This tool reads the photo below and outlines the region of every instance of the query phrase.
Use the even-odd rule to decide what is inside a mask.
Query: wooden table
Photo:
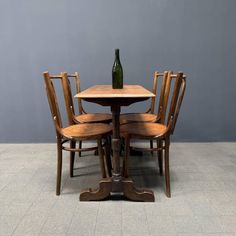
[[[133,103],[143,101],[155,96],[154,94],[143,87],[139,85],[124,85],[124,89],[112,89],[111,85],[96,85],[85,90],[74,96],[80,98],[86,101],[99,104],[103,106],[110,106],[112,114],[113,134],[112,139],[113,161],[113,170],[111,178],[104,178],[100,180],[99,184],[99,188],[95,190],[89,189],[83,191],[80,195],[80,201],[101,200],[107,198],[112,193],[122,194],[126,197],[131,200],[138,201],[154,201],[154,193],[150,190],[139,189],[135,188],[133,181],[129,178],[124,178],[121,173],[120,162],[119,150],[120,146],[120,124],[119,120],[120,116],[120,106],[128,106]]]

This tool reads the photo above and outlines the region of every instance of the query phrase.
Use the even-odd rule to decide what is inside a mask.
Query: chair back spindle
[[[152,90],[153,94],[157,95],[155,94],[157,94],[157,89],[159,81],[162,78],[160,77],[164,77],[165,73],[161,73],[157,71],[154,72],[153,83],[153,88]],[[147,112],[148,113],[154,114],[155,110],[155,108],[156,96],[151,98],[151,102],[150,107]]]
[[[166,91],[165,95],[165,107],[169,106],[168,105],[168,99],[169,99],[171,83],[175,83],[173,85],[173,90],[171,94],[172,94],[170,98],[171,99],[170,102],[167,120],[166,123],[167,126],[170,131],[171,134],[173,134],[174,130],[177,120],[181,105],[184,96],[186,84],[186,78],[183,74],[182,72],[176,73],[178,74],[174,74],[171,72],[169,72],[168,75]]]
[[[71,91],[70,80],[69,82],[68,74],[65,72],[63,72],[62,75],[62,84],[64,97],[67,113],[68,121],[69,125],[75,124],[73,118],[75,113],[74,108],[73,99]],[[69,76],[74,78],[74,75],[71,75]]]
[[[178,76],[180,77],[178,83],[177,87],[178,91],[177,95],[176,96],[176,103],[173,109],[173,111],[171,115],[173,118],[171,132],[172,135],[174,132],[175,127],[178,117],[181,106],[185,92],[186,86],[186,76],[182,73]]]
[[[155,93],[155,96],[157,92],[157,88],[158,78],[159,74],[158,71],[155,71],[154,73],[153,86],[153,90],[152,91],[154,95]],[[149,110],[152,115],[154,113],[155,105],[156,96],[154,97],[152,97],[151,100],[150,108]]]
[[[76,89],[76,93],[80,93],[81,92],[80,79],[80,74],[77,72],[74,73],[76,74],[69,74],[68,77],[69,82],[71,80],[69,79],[74,79],[74,81]],[[77,98],[78,104],[78,110],[79,114],[82,114],[87,112],[84,112],[82,105],[82,100],[79,98]]]
[[[158,110],[158,114],[160,117],[160,121],[158,122],[163,123],[164,123],[165,119],[166,108],[165,103],[165,95],[167,80],[168,76],[168,72],[166,70],[163,74],[162,84],[161,87],[159,99]]]

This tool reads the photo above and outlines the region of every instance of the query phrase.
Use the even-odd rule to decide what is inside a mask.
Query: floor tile
[[[96,202],[79,202],[80,191],[84,188],[90,187],[97,188],[100,177],[99,160],[92,153],[85,153],[80,159],[76,154],[75,169],[76,178],[69,178],[69,154],[64,151],[61,196],[55,196],[56,174],[56,144],[0,144],[0,235],[79,235],[109,235],[130,235],[173,236],[177,235],[206,236],[236,236],[236,158],[236,143],[172,143],[170,151],[170,165],[172,197],[168,199],[165,194],[165,186],[164,177],[159,176],[156,155],[152,156],[148,153],[144,153],[143,156],[132,156],[130,172],[136,186],[150,188],[155,192],[155,203],[148,203],[112,200]]]

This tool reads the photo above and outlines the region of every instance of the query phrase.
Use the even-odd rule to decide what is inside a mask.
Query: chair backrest
[[[62,85],[63,89],[64,97],[66,108],[68,120],[68,123],[71,125],[75,123],[74,120],[75,113],[73,99],[71,85],[71,80],[69,79],[73,79],[76,81],[74,81],[76,85],[76,93],[79,93],[80,91],[80,80],[79,73],[77,72],[74,73],[76,74],[69,74],[69,75],[65,72],[62,73]],[[82,106],[81,99],[78,99],[78,106],[79,114],[85,113]]]
[[[47,95],[50,108],[56,131],[57,134],[60,134],[60,130],[62,127],[62,121],[60,112],[57,98],[53,82],[54,79],[58,79],[62,81],[62,75],[50,75],[49,72],[44,72],[43,75],[44,77],[45,87]]]
[[[158,113],[160,116],[160,123],[164,124],[165,123],[170,129],[171,134],[173,134],[177,120],[180,109],[184,95],[186,86],[186,76],[181,72],[176,73],[178,74],[174,74],[170,71],[168,72],[164,72],[164,74],[162,84],[159,101]],[[167,112],[168,109],[168,114]]]

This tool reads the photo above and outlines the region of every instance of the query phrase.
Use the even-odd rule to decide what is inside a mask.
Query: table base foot
[[[149,190],[136,188],[133,181],[129,178],[122,178],[120,182],[114,181],[113,182],[112,178],[107,178],[109,179],[102,179],[99,183],[99,188],[94,190],[91,189],[83,190],[81,194],[80,195],[80,201],[91,201],[102,200],[110,196],[111,193],[123,193],[123,196],[130,200],[134,201],[153,202],[155,201],[155,199],[153,191]],[[117,188],[113,188],[115,187],[116,184]],[[115,191],[113,190],[116,189]]]
[[[112,187],[112,181],[109,177],[108,179],[102,179],[99,183],[99,188],[94,190],[91,189],[91,188],[83,190],[80,195],[80,201],[91,201],[102,200],[110,196],[110,194]]]
[[[150,202],[154,202],[155,200],[154,194],[153,191],[145,189],[141,189],[137,188],[134,186],[134,182],[131,179],[127,178],[125,179],[123,179],[123,186],[124,196],[130,200],[137,201]]]

